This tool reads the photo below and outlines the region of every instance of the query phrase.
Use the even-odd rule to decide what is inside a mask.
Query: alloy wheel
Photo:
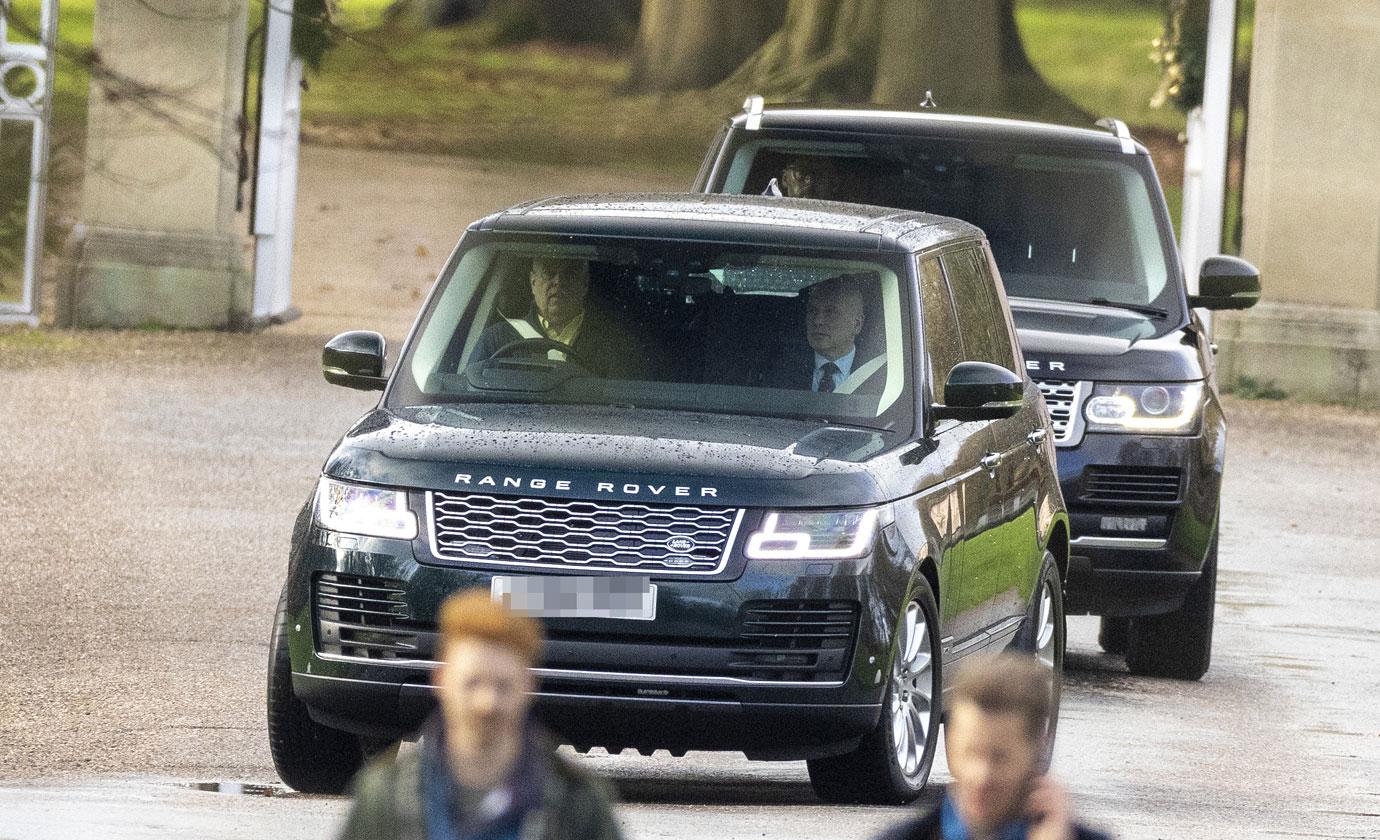
[[[930,635],[931,629],[919,604],[910,603],[902,616],[898,648],[893,667],[890,707],[892,718],[892,743],[898,766],[909,779],[921,772],[925,752],[934,718],[934,666]]]
[[[1052,671],[1056,668],[1056,654],[1057,636],[1053,582],[1047,579],[1042,584],[1037,627],[1036,646],[1036,655],[1041,665]]]

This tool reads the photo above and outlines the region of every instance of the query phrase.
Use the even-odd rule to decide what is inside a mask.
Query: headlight
[[[1102,383],[1096,387],[1084,410],[1089,431],[1125,431],[1172,434],[1190,433],[1196,428],[1204,387],[1202,381],[1193,383],[1120,385]]]
[[[318,487],[315,504],[316,523],[321,527],[329,530],[368,536],[409,540],[414,539],[418,532],[417,517],[408,509],[406,493],[399,491],[354,485],[323,478]]]
[[[777,560],[827,559],[832,560],[857,558],[866,554],[875,537],[879,512],[875,509],[828,512],[773,512],[767,514],[759,530],[749,537],[745,551],[749,559]]]

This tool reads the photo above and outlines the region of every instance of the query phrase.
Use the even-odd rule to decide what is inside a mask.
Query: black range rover
[[[342,437],[298,520],[271,645],[268,714],[273,759],[283,780],[303,791],[339,791],[368,753],[415,730],[432,705],[429,679],[438,604],[459,587],[477,587],[542,617],[550,635],[536,709],[567,744],[623,749],[733,750],[764,759],[807,759],[815,788],[826,799],[895,802],[914,798],[926,782],[935,750],[944,672],[957,661],[1015,646],[1041,658],[1059,677],[1063,653],[1062,579],[1068,563],[1068,523],[1053,466],[1053,435],[1037,389],[1027,377],[984,237],[972,225],[930,215],[817,201],[689,195],[553,199],[516,207],[471,225],[436,284],[389,377],[380,335],[358,331],[333,338],[322,356],[328,381],[383,392],[381,402]]]
[[[1072,556],[1066,585],[1069,612],[1102,615],[1100,642],[1106,651],[1124,655],[1134,673],[1198,680],[1209,668],[1214,613],[1219,500],[1227,430],[1214,378],[1214,347],[1195,309],[1237,309],[1253,306],[1260,294],[1258,271],[1240,259],[1222,256],[1206,259],[1199,274],[1200,295],[1189,295],[1168,214],[1150,156],[1118,120],[1102,120],[1097,129],[921,112],[772,106],[753,96],[723,128],[706,157],[694,189],[714,193],[804,196],[957,216],[983,229],[1005,285],[1029,373],[1037,380],[1054,421],[1060,478],[1072,521]]]

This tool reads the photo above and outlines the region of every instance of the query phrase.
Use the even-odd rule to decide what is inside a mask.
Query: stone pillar
[[[1257,0],[1243,205],[1243,256],[1260,267],[1264,292],[1261,305],[1242,313],[1221,313],[1216,320],[1216,339],[1222,350],[1219,374],[1228,386],[1246,376],[1302,397],[1364,405],[1380,405],[1380,95],[1380,1],[1367,0]]]
[[[146,3],[135,0],[96,0],[94,48],[106,73],[92,72],[81,215],[68,246],[68,269],[57,319],[79,326],[123,327],[152,326],[207,328],[239,327],[247,322],[252,293],[244,239],[235,219],[241,103],[246,45],[246,0],[180,0],[174,3]]]

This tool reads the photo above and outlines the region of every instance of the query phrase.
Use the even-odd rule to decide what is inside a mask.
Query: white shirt
[[[837,359],[830,359],[816,352],[814,356],[815,361],[811,387],[811,391],[818,391],[823,372],[823,366],[831,362],[839,369],[833,376],[835,391],[846,380],[852,370],[856,355],[856,345],[854,345],[847,354]]]

